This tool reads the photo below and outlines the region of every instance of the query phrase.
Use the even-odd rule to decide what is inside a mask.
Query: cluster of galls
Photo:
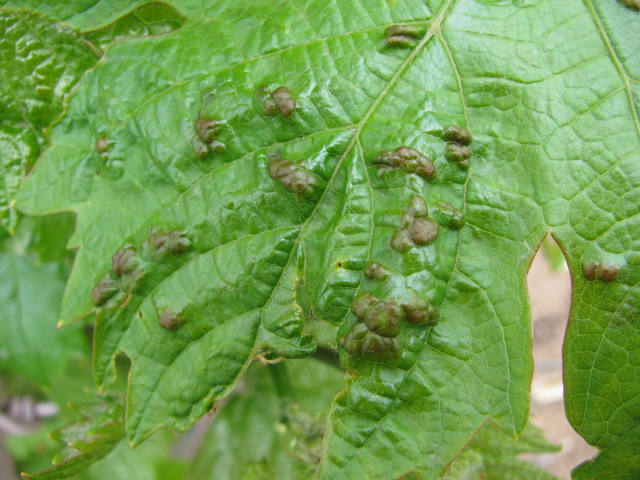
[[[196,136],[193,141],[193,147],[196,154],[200,159],[206,159],[210,153],[220,153],[224,151],[226,147],[224,143],[217,141],[216,138],[225,122],[211,118],[201,116],[195,123]]]
[[[379,153],[374,160],[374,164],[382,166],[382,168],[393,169],[399,169],[404,172],[410,174],[415,174],[430,181],[436,177],[436,170],[434,165],[429,158],[424,155],[417,150],[413,148],[405,146],[401,146],[393,151],[386,150]]]
[[[426,325],[431,326],[437,324],[439,313],[425,300],[419,299],[416,294],[409,302],[400,304],[393,302],[384,302],[374,295],[364,292],[354,299],[351,310],[358,320],[347,334],[338,338],[338,344],[350,354],[355,356],[368,355],[386,358],[398,356],[398,337],[407,322],[418,325]]]
[[[410,200],[410,207],[401,214],[398,231],[391,240],[391,247],[399,253],[405,253],[411,248],[416,245],[422,246],[427,245],[432,242],[437,238],[439,231],[439,224],[428,217],[428,208],[423,198],[417,195],[413,195]]]
[[[306,194],[313,192],[318,183],[316,177],[313,173],[301,166],[290,160],[278,158],[272,158],[268,165],[268,171],[271,178],[278,181],[289,191],[293,193]]]
[[[411,25],[395,25],[388,28],[385,32],[385,39],[384,43],[386,47],[407,48],[414,48],[417,44],[422,35],[421,30],[415,26]]]
[[[152,268],[148,262],[159,262],[171,255],[179,255],[187,250],[190,244],[185,232],[176,230],[162,231],[157,230],[151,233],[141,246],[140,254],[132,244],[126,245],[112,256],[112,268],[97,284],[92,291],[93,303],[98,307],[103,306],[119,292],[131,293],[135,288],[138,282],[145,274],[148,268]],[[159,323],[163,328],[174,329],[181,323],[176,315],[165,309],[160,316]],[[175,316],[172,320],[171,315]]]
[[[295,98],[290,90],[284,86],[280,86],[269,93],[261,89],[258,93],[258,97],[263,106],[266,115],[271,116],[279,115],[285,118],[289,117],[293,114],[297,107]]]
[[[449,142],[445,147],[445,157],[447,161],[457,164],[460,169],[468,169],[470,164],[469,160],[471,156],[471,152],[468,146],[472,141],[472,134],[467,130],[457,126],[449,126],[443,130],[443,138]]]

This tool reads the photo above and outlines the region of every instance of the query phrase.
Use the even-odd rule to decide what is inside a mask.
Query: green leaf
[[[170,6],[160,3],[153,3],[148,5],[142,6],[116,22],[102,29],[86,34],[85,38],[103,50],[112,42],[123,39],[143,36],[164,34],[178,29],[184,24],[185,18],[180,15],[177,11]]]
[[[332,401],[332,393],[342,386],[341,371],[330,365],[310,358],[267,366],[257,365],[251,368],[245,377],[243,390],[233,395],[217,414],[188,473],[188,478],[226,480],[312,479],[318,463],[325,420]],[[282,388],[288,384],[290,388]]]
[[[172,4],[188,21],[175,33],[114,43],[98,66],[86,75],[63,121],[51,131],[53,143],[21,190],[18,207],[31,214],[68,210],[79,213],[72,246],[79,248],[62,307],[63,324],[84,316],[99,303],[94,374],[102,388],[114,378],[113,356],[124,351],[132,360],[127,411],[128,440],[135,446],[165,424],[184,431],[218,399],[230,392],[255,355],[298,358],[314,351],[315,344],[304,332],[299,290],[304,288],[313,317],[339,327],[341,364],[347,371],[347,388],[336,397],[329,420],[319,478],[438,478],[486,420],[516,437],[527,423],[531,372],[531,330],[525,273],[542,239],[551,231],[566,255],[574,280],[574,301],[565,349],[568,417],[578,432],[604,452],[576,474],[581,479],[600,469],[633,479],[640,468],[633,449],[638,424],[638,307],[638,203],[640,38],[635,33],[640,14],[613,0],[463,0],[338,2],[192,1]],[[449,125],[467,128],[473,135],[468,162],[463,137],[447,146]],[[401,303],[420,325],[399,320]],[[426,302],[440,311],[440,324],[427,316]],[[433,177],[425,156],[433,161],[438,178]]]
[[[0,122],[0,163],[2,174],[0,178],[0,225],[8,229],[14,229],[17,224],[16,212],[11,207],[11,203],[23,178],[32,167],[46,143],[44,132],[62,113],[64,101],[76,85],[81,74],[96,63],[97,59],[77,33],[39,15],[25,12],[7,12],[0,10],[0,69],[2,76],[0,87],[0,108],[3,112]]]
[[[549,443],[543,436],[541,431],[529,422],[517,440],[511,438],[491,424],[485,424],[461,454],[451,465],[442,479],[447,480],[481,480],[485,479],[500,480],[526,479],[531,480],[557,480],[557,477],[550,474],[528,462],[516,459],[517,455],[525,453],[542,453],[557,452],[561,447]]]
[[[80,417],[78,421],[60,428],[50,434],[51,438],[66,445],[53,459],[54,465],[48,469],[32,475],[23,473],[22,477],[26,479],[43,480],[53,480],[73,477],[110,453],[124,437],[124,406],[115,399],[106,399],[99,403],[79,405],[74,407]]]
[[[65,283],[68,276],[68,267],[57,262],[36,266],[30,258],[0,252],[0,309],[4,317],[0,325],[0,369],[10,369],[44,385],[49,385],[64,374],[68,361],[75,357],[79,357],[86,353],[87,348],[82,329],[76,327],[60,330],[55,328]]]

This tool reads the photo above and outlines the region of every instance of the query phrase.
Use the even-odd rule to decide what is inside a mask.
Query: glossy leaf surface
[[[568,415],[576,430],[604,452],[577,472],[577,478],[593,478],[596,471],[631,479],[638,474],[638,368],[638,206],[640,36],[636,35],[640,14],[613,0],[555,2],[548,0],[445,0],[382,2],[253,2],[174,2],[173,6],[188,20],[176,33],[114,43],[99,66],[87,74],[63,121],[52,132],[53,143],[22,190],[18,207],[31,214],[71,209],[79,214],[72,246],[80,247],[63,302],[62,321],[68,323],[93,311],[92,288],[99,283],[95,373],[101,387],[113,378],[112,358],[123,350],[133,361],[127,412],[128,436],[135,446],[164,424],[183,431],[231,390],[255,355],[301,357],[314,351],[313,339],[303,334],[303,313],[294,300],[299,286],[303,285],[314,317],[339,327],[347,388],[336,397],[330,414],[319,478],[440,478],[453,458],[488,419],[509,434],[518,435],[526,425],[531,364],[531,329],[525,277],[530,261],[546,233],[551,230],[565,252],[574,278],[574,303],[565,347]],[[423,322],[399,320],[399,330],[379,330],[396,306],[414,303],[416,298],[438,308],[441,322],[432,327]],[[474,141],[448,145],[443,130],[453,124],[470,130]],[[363,307],[357,317],[349,312],[362,291],[375,296],[376,314]],[[127,258],[129,273],[116,276],[112,257]],[[381,266],[380,274],[363,274],[372,261]]]

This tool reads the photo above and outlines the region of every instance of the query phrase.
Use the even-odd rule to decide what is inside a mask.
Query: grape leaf
[[[498,480],[508,480],[520,478],[530,480],[558,480],[555,476],[551,475],[540,468],[529,463],[516,458],[518,454],[529,453],[544,453],[557,452],[561,447],[552,444],[547,441],[539,429],[529,422],[517,440],[510,438],[490,423],[484,425],[465,449],[454,461],[445,474],[442,480],[481,480],[485,479]]]
[[[82,73],[96,63],[97,58],[91,51],[76,32],[39,15],[25,12],[9,12],[0,10],[0,69],[2,80],[0,87],[0,108],[3,114],[0,120],[0,164],[2,171],[0,178],[0,225],[13,231],[18,222],[16,211],[10,208],[10,204],[23,178],[33,165],[46,143],[44,132],[62,113],[64,101],[73,89]]]
[[[23,473],[22,477],[26,479],[43,480],[53,480],[73,477],[110,453],[120,442],[124,436],[124,406],[115,399],[111,398],[103,401],[90,404],[77,405],[73,407],[80,416],[79,420],[56,430],[50,434],[51,438],[66,445],[54,457],[53,466],[41,472],[34,474]]]
[[[61,310],[63,324],[87,314],[99,303],[94,374],[102,388],[114,377],[112,357],[123,351],[133,360],[127,410],[128,439],[135,446],[165,424],[183,431],[230,391],[255,355],[301,357],[315,350],[313,340],[305,334],[296,292],[304,287],[313,317],[340,327],[340,357],[348,387],[333,401],[319,478],[440,478],[453,458],[487,420],[514,436],[526,426],[531,372],[531,329],[525,277],[528,266],[542,239],[551,231],[564,251],[575,281],[572,317],[565,345],[568,417],[581,434],[604,451],[576,474],[582,479],[601,468],[627,479],[637,474],[638,386],[636,265],[639,143],[638,100],[638,13],[614,0],[460,0],[338,2],[221,2],[168,2],[188,19],[178,32],[114,44],[98,67],[87,74],[63,121],[52,132],[53,143],[21,190],[18,206],[29,214],[68,210],[79,213],[72,247],[80,247]],[[439,309],[441,321],[435,328],[417,320],[425,302]],[[415,321],[392,325],[402,303]],[[474,141],[453,134],[448,125],[468,128]],[[366,330],[386,329],[382,338]]]
[[[85,34],[84,37],[103,50],[113,41],[143,36],[164,34],[178,29],[184,24],[185,18],[180,15],[175,9],[167,5],[159,3],[153,3],[139,8],[110,25],[98,30]]]
[[[331,404],[333,393],[342,386],[341,371],[332,366],[312,358],[273,365],[252,367],[244,378],[244,387],[241,392],[233,395],[217,414],[188,473],[189,478],[227,480],[270,479],[305,479],[312,478],[318,463],[325,420]],[[290,388],[282,389],[287,383]],[[284,374],[286,381],[281,381]]]
[[[68,274],[68,266],[55,262],[39,266],[29,257],[2,252],[0,256],[0,309],[3,314],[3,320],[0,324],[0,369],[10,369],[44,385],[48,385],[64,374],[68,360],[85,354],[86,348],[82,328],[59,330],[55,326],[65,284]]]

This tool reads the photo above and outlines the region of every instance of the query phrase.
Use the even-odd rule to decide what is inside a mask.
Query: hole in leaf
[[[562,375],[562,347],[571,304],[571,276],[562,251],[551,235],[547,235],[534,258],[528,274],[528,283],[533,325],[533,340],[534,375],[532,380],[531,403],[532,422],[544,431],[545,435],[551,442],[562,445],[562,451],[553,454],[531,455],[523,457],[560,478],[570,478],[570,471],[577,464],[592,457],[597,450],[588,445],[572,428],[567,420],[564,407]]]

